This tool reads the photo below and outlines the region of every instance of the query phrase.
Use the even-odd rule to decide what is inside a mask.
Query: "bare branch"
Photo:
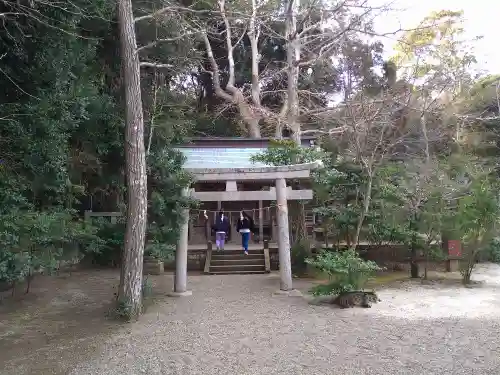
[[[147,62],[140,62],[140,67],[147,67],[158,68],[162,68],[169,69],[174,68],[174,65],[170,64],[155,63]]]
[[[210,41],[206,32],[203,30],[202,34],[207,54],[208,59],[210,63],[212,71],[210,72],[212,75],[212,79],[216,95],[228,101],[233,102],[233,97],[227,93],[221,88],[220,81],[220,77],[219,68],[215,59],[211,45]]]
[[[258,41],[260,34],[260,29],[258,25],[256,25],[257,9],[256,0],[252,0],[252,12],[249,25],[249,29],[248,36],[250,40],[252,65],[252,100],[255,106],[260,107],[261,103],[260,98],[259,65],[259,60]]]
[[[138,53],[139,52],[141,51],[149,48],[156,47],[158,44],[171,42],[180,40],[186,38],[184,37],[195,35],[199,33],[200,32],[186,32],[186,33],[175,37],[169,38],[164,38],[158,39],[146,45],[137,48]]]
[[[232,39],[231,26],[227,17],[225,7],[225,0],[218,0],[219,7],[221,16],[225,25],[226,40],[227,52],[229,75],[228,82],[226,88],[229,91],[234,94],[234,91],[237,89],[234,87],[235,81],[235,70],[234,51],[234,47],[232,44]]]

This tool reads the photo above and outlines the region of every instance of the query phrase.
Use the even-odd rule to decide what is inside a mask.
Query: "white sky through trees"
[[[392,7],[398,9],[376,17],[375,25],[377,32],[386,33],[399,29],[400,25],[404,28],[416,27],[422,19],[433,11],[445,10],[464,11],[466,38],[471,39],[481,35],[483,39],[473,43],[474,51],[478,61],[478,68],[494,73],[500,73],[500,50],[498,46],[498,36],[500,32],[500,1],[472,0],[394,0]],[[392,54],[391,47],[395,42],[396,37],[383,39],[388,55]],[[373,4],[382,4],[388,2],[381,0],[373,0]]]

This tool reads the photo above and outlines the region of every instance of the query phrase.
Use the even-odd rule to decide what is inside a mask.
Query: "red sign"
[[[448,243],[448,255],[451,256],[461,256],[461,244],[459,240],[449,240]]]

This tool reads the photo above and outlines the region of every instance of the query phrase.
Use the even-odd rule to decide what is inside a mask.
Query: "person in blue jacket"
[[[242,239],[242,245],[244,253],[248,256],[248,249],[250,237],[250,233],[254,231],[254,224],[252,218],[247,214],[243,211],[240,212],[240,217],[238,221],[236,226],[237,230],[241,235]]]

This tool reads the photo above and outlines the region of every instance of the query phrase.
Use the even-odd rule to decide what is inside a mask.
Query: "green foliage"
[[[268,148],[261,153],[255,155],[251,158],[252,162],[260,162],[269,165],[290,165],[300,163],[306,163],[313,162],[327,158],[328,154],[322,148],[303,147],[290,140],[272,140]],[[294,242],[307,237],[304,206],[304,202],[292,202],[293,207],[291,221],[291,237]],[[314,177],[320,177],[322,169],[316,170],[312,173]],[[300,181],[291,181],[292,185],[296,188],[300,188]]]
[[[100,242],[93,227],[85,227],[82,221],[74,220],[70,212],[53,210],[41,212],[12,211],[8,214],[0,215],[0,281],[14,283],[39,272],[51,273],[59,267],[61,262],[75,263],[79,261],[83,253],[88,252],[99,251]]]
[[[450,207],[447,198],[453,193],[455,186],[449,178],[448,173],[449,165],[443,164],[433,160],[423,161],[414,160],[403,165],[397,164],[389,164],[380,169],[377,181],[377,187],[373,206],[377,208],[375,220],[370,227],[370,237],[372,241],[380,243],[389,242],[404,244],[411,250],[411,258],[417,258],[420,253],[425,259],[425,278],[427,275],[428,261],[435,261],[443,259],[443,254],[440,248],[441,234],[446,228],[446,221],[450,214]],[[418,267],[411,273],[416,278],[418,273]]]
[[[148,171],[150,195],[148,213],[148,221],[146,251],[146,255],[151,255],[165,262],[167,262],[173,258],[175,245],[178,237],[179,229],[179,216],[183,207],[189,207],[195,203],[182,195],[182,189],[190,184],[191,180],[191,176],[181,169],[184,159],[181,153],[170,148],[165,148],[149,155],[148,161]]]
[[[382,270],[375,262],[363,260],[354,249],[349,249],[344,251],[335,251],[337,252],[323,250],[316,258],[309,258],[306,262],[320,271],[326,273],[332,281],[326,286],[317,287],[311,292],[317,295],[322,294],[337,294],[344,291],[361,290],[374,272]]]
[[[317,207],[313,210],[322,220],[324,228],[327,230],[329,237],[333,237],[336,243],[346,242],[348,246],[351,246],[355,233],[362,207],[363,193],[363,188],[365,185],[365,177],[359,166],[332,154],[328,154],[328,158],[323,159],[324,168],[316,173],[314,177],[314,188],[316,195],[316,199]]]
[[[287,165],[298,163],[314,162],[319,160],[323,163],[323,167],[316,170],[312,174],[315,197],[313,213],[320,217],[329,237],[334,236],[338,242],[345,241],[350,245],[358,222],[362,199],[362,188],[365,182],[362,170],[358,165],[342,158],[334,152],[330,152],[321,147],[309,148],[301,147],[289,140],[274,140],[266,151],[253,157],[253,160],[272,165]]]
[[[297,144],[292,140],[271,140],[268,148],[262,152],[252,156],[251,161],[254,162],[260,162],[269,165],[277,166],[286,165],[290,165],[300,163],[308,163],[324,159],[327,155],[323,150],[310,147],[303,147]]]
[[[484,249],[484,259],[491,262],[495,263],[500,264],[500,238],[496,237],[492,239],[492,240]]]
[[[340,281],[335,280],[329,282],[325,284],[320,284],[316,285],[309,290],[311,294],[316,297],[320,296],[337,295],[352,290],[349,286],[344,284]]]
[[[79,214],[74,210],[81,210],[80,201],[99,184],[103,191],[119,170],[102,174],[102,165],[112,163],[111,155],[119,154],[123,148],[121,122],[118,115],[119,108],[105,82],[101,60],[100,36],[107,35],[112,24],[107,20],[114,8],[112,4],[100,1],[82,2],[77,1],[65,7],[39,3],[36,9],[24,6],[27,16],[6,17],[0,34],[0,84],[2,88],[0,96],[0,279],[12,282],[23,279],[37,272],[50,273],[64,264],[77,262],[83,255],[102,251],[104,244],[96,234],[98,228],[84,225]],[[77,35],[86,29],[86,38]],[[5,1],[5,7],[16,2]]]
[[[304,274],[307,268],[307,264],[306,260],[310,254],[310,243],[306,240],[302,240],[293,244],[291,248],[291,261],[292,271],[295,275],[299,275]]]
[[[466,195],[460,198],[458,202],[455,214],[450,220],[451,224],[457,232],[461,234],[461,238],[463,253],[460,270],[465,284],[469,283],[479,254],[487,249],[487,245],[491,243],[496,233],[498,227],[500,212],[500,208],[498,183],[496,178],[481,175],[471,181]]]
[[[120,264],[122,251],[123,251],[125,231],[125,219],[119,217],[116,224],[111,223],[109,218],[101,218],[93,218],[92,225],[95,229],[95,235],[97,239],[98,246],[95,246],[95,250],[90,252],[86,252],[85,257],[88,261],[95,265],[104,266],[116,266]]]
[[[0,193],[0,279],[13,282],[39,271],[50,272],[61,264],[75,262],[84,257],[93,263],[107,266],[119,264],[123,245],[125,227],[124,218],[111,225],[109,218],[95,219],[92,224],[83,225],[81,217],[84,210],[124,212],[124,123],[118,37],[114,4],[100,0],[77,1],[63,7],[39,3],[33,17],[18,15],[4,18],[0,37]],[[150,217],[152,224],[148,226],[147,243],[148,252],[167,257],[167,248],[174,242],[178,232],[177,221],[180,207],[187,204],[180,197],[180,189],[188,183],[181,170],[182,159],[170,149],[170,144],[185,133],[193,121],[192,100],[184,94],[169,89],[165,80],[158,86],[163,89],[151,94],[148,89],[142,92],[147,125],[154,124],[154,129],[146,129],[146,140],[151,147],[148,160]],[[156,27],[144,27],[139,33],[139,39],[158,31]],[[158,81],[158,76],[145,72],[143,82]],[[17,5],[15,1],[6,0],[4,6]],[[23,7],[28,14],[33,10],[29,7]]]
[[[409,77],[426,78],[434,84],[441,84],[448,81],[448,89],[454,89],[459,90],[462,85],[471,78],[467,69],[477,61],[470,48],[464,41],[464,16],[462,11],[441,10],[432,12],[422,20],[419,27],[413,30],[405,32],[401,40],[395,47],[396,54],[392,59],[399,67],[410,68]],[[449,87],[450,80],[455,87]]]
[[[491,179],[485,178],[484,179],[473,181],[470,188],[469,193],[459,199],[454,223],[462,235],[462,241],[466,244],[478,245],[490,240],[494,230],[498,224],[499,203],[498,200],[498,190],[494,183]]]

